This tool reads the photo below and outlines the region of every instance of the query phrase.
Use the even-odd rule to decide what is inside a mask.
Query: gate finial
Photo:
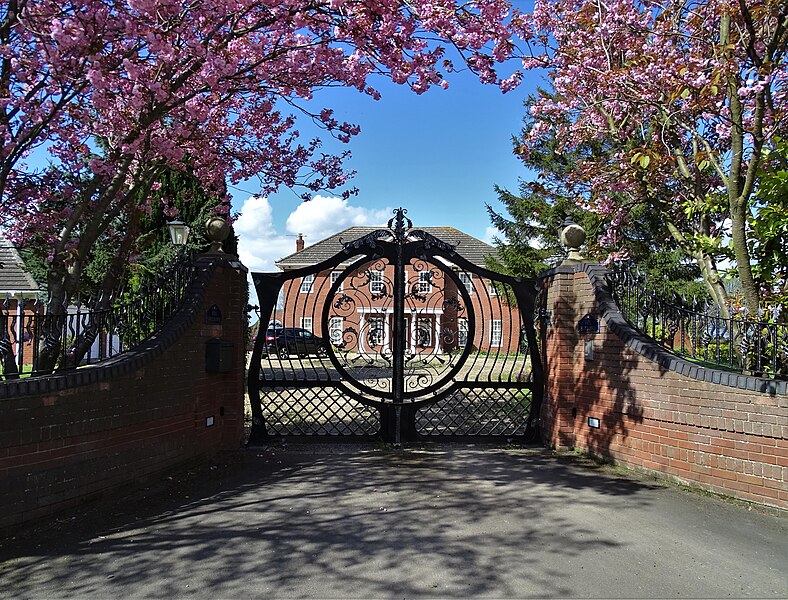
[[[219,216],[212,216],[205,222],[206,235],[211,242],[211,246],[207,254],[223,253],[222,246],[224,241],[229,235],[230,231],[230,227],[226,220]]]
[[[406,241],[407,231],[412,228],[412,222],[406,215],[408,210],[401,207],[393,211],[395,216],[389,220],[387,226],[392,232],[396,242],[401,244]]]
[[[586,232],[581,226],[573,222],[570,217],[564,221],[560,236],[560,240],[563,246],[567,249],[568,255],[564,263],[583,262],[585,258],[580,251],[582,246],[586,239]]]

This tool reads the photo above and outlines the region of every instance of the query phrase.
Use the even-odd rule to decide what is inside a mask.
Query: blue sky
[[[515,191],[519,178],[529,176],[522,164],[512,153],[511,136],[521,129],[524,100],[540,81],[534,74],[527,74],[526,82],[514,91],[504,94],[495,86],[481,84],[471,73],[454,73],[448,90],[435,88],[419,96],[402,87],[383,81],[377,82],[383,96],[378,102],[351,89],[330,89],[316,96],[315,103],[333,108],[337,119],[359,124],[362,132],[348,144],[327,145],[326,149],[351,149],[352,159],[346,164],[358,172],[351,184],[359,188],[359,194],[344,203],[327,193],[306,204],[291,190],[283,190],[265,199],[248,200],[256,186],[250,181],[232,189],[234,210],[244,213],[236,227],[241,237],[241,259],[253,270],[274,270],[273,261],[294,251],[294,234],[303,232],[309,245],[352,224],[383,224],[395,207],[404,206],[415,226],[453,226],[481,239],[489,240],[492,232],[484,203],[500,206],[493,188],[496,184]]]

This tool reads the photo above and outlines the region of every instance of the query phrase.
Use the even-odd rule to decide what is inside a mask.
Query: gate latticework
[[[253,273],[261,309],[261,318],[250,364],[248,386],[253,416],[250,444],[287,436],[353,436],[399,443],[445,436],[456,438],[503,438],[529,441],[538,437],[538,418],[543,389],[540,356],[534,325],[535,281],[496,274],[465,259],[455,247],[422,230],[413,229],[404,209],[398,209],[387,227],[343,244],[343,251],[313,266],[275,273]]]

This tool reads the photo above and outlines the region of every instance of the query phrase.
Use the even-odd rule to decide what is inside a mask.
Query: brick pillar
[[[577,434],[578,419],[582,419],[596,387],[595,374],[587,372],[587,364],[584,355],[585,336],[578,332],[578,323],[583,316],[589,313],[599,318],[594,291],[587,273],[583,269],[583,264],[573,262],[552,270],[543,276],[543,284],[546,289],[546,309],[549,313],[550,321],[545,333],[545,396],[542,414],[542,436],[548,445],[558,448],[575,448],[578,444]],[[602,337],[594,338],[597,349]]]
[[[544,279],[547,294],[546,308],[549,319],[545,333],[545,395],[543,409],[543,439],[550,446],[559,448],[574,447],[575,443],[573,420],[573,397],[575,377],[575,365],[578,342],[574,327],[578,317],[575,310],[574,275],[571,270],[559,268],[554,270]]]
[[[197,265],[215,263],[214,273],[197,316],[200,344],[195,353],[194,359],[198,364],[198,371],[204,371],[199,377],[203,382],[196,388],[196,423],[198,430],[206,426],[202,423],[208,415],[214,417],[214,432],[222,438],[212,442],[224,450],[238,450],[243,431],[245,373],[246,348],[245,327],[247,296],[247,270],[235,257],[212,254],[198,258]],[[212,339],[219,339],[233,344],[233,365],[229,372],[205,373],[205,343]],[[211,317],[207,316],[212,307],[219,308]]]
[[[247,269],[236,259],[229,261],[226,269],[227,287],[226,296],[229,302],[229,322],[225,332],[226,336],[234,342],[235,360],[235,367],[225,388],[225,404],[226,409],[222,431],[222,448],[228,450],[237,450],[243,433],[244,403],[246,363],[246,308],[248,301]]]

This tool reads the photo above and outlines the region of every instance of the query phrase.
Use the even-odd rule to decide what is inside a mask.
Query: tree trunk
[[[668,231],[677,242],[684,252],[691,256],[700,269],[703,281],[712,299],[719,309],[721,315],[726,318],[730,318],[730,311],[727,291],[719,274],[717,266],[713,257],[701,251],[689,247],[686,239],[676,226],[669,219],[666,223]]]
[[[737,73],[731,73],[728,77],[727,86],[731,120],[731,158],[728,176],[725,184],[729,203],[729,214],[732,224],[732,237],[734,257],[736,261],[746,308],[753,319],[758,317],[760,303],[757,286],[752,273],[749,250],[747,243],[746,223],[749,194],[746,190],[752,189],[752,182],[745,181],[746,177],[754,178],[755,168],[746,169],[747,173],[743,172],[745,135],[744,124],[744,111],[738,95],[739,82]],[[720,41],[723,46],[729,43],[730,16],[726,14],[721,17],[720,28]],[[760,128],[756,121],[753,134],[755,143],[750,161],[758,161],[761,149],[758,132]]]
[[[733,248],[745,303],[748,313],[748,317],[754,319],[758,318],[760,306],[760,299],[757,285],[753,276],[751,267],[746,228],[747,212],[744,203],[739,202],[738,197],[731,201],[730,214],[731,215]]]
[[[91,316],[87,326],[82,332],[79,342],[74,347],[74,351],[67,353],[62,368],[73,368],[77,366],[88,352],[99,335],[105,320],[102,316],[110,311],[117,296],[119,284],[128,264],[128,257],[131,252],[139,233],[140,212],[134,211],[126,228],[126,234],[117,252],[114,256],[104,276],[98,298],[90,305]]]
[[[60,274],[61,268],[53,260],[52,269],[48,275],[48,298],[46,306],[46,313],[41,320],[42,328],[39,338],[39,345],[38,360],[34,368],[35,373],[39,375],[51,374],[56,367],[62,344],[62,334],[64,329],[67,301],[63,279]]]
[[[727,319],[731,318],[728,295],[727,291],[720,276],[715,262],[712,257],[699,252],[695,256],[696,263],[700,267],[704,283],[712,298],[720,312],[720,315]]]

